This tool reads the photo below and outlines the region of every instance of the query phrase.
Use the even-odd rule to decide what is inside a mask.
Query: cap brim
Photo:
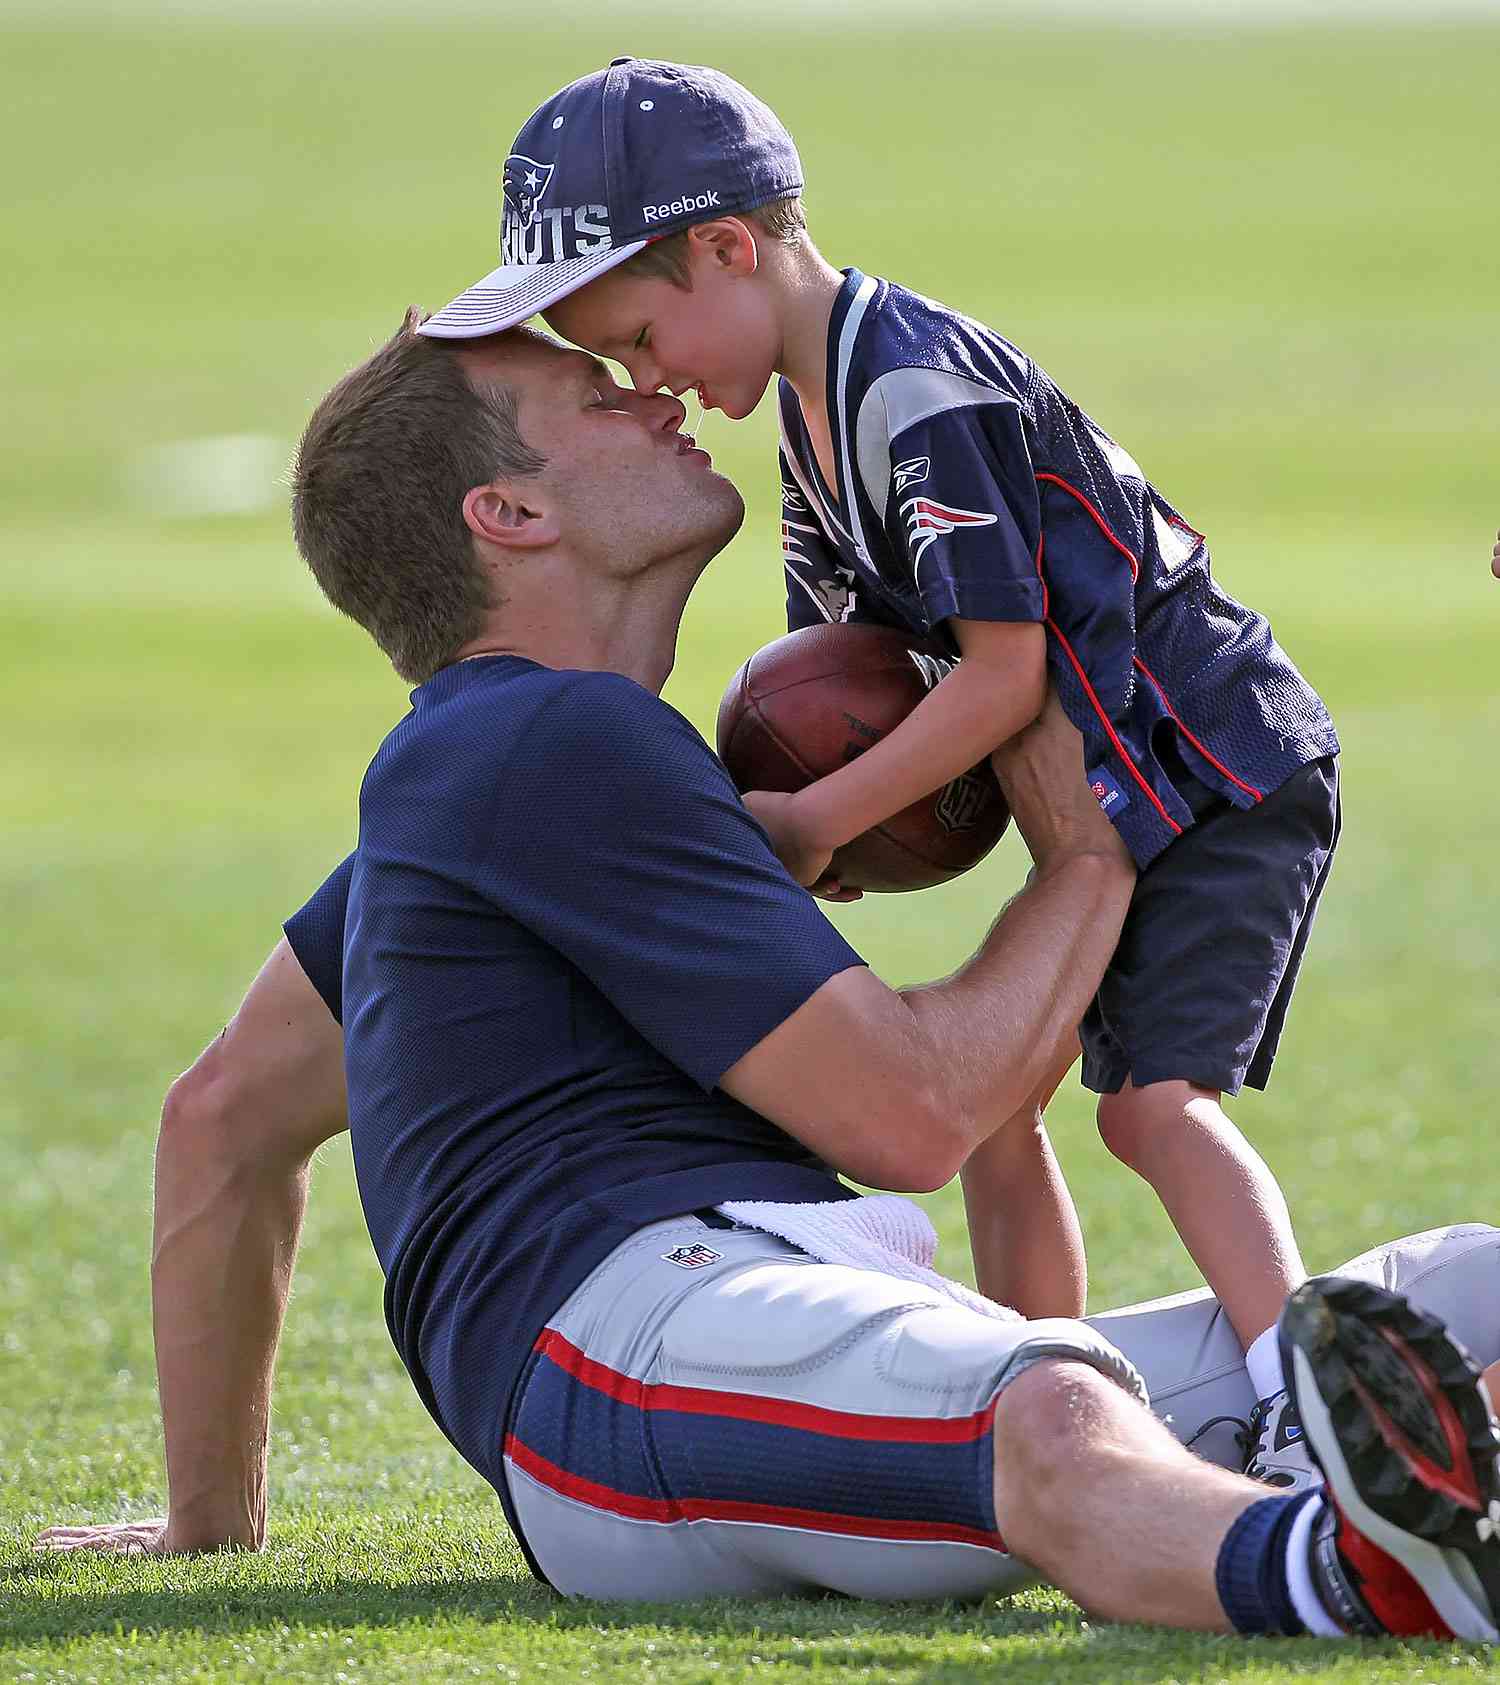
[[[497,268],[421,324],[416,331],[424,336],[454,339],[478,338],[513,328],[602,275],[642,249],[649,242],[639,241],[573,258],[530,265],[507,265]]]

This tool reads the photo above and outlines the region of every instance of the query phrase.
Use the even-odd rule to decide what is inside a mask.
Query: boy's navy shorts
[[[1228,1094],[1266,1086],[1316,908],[1329,874],[1341,824],[1337,759],[1329,756],[1307,764],[1252,809],[1240,809],[1215,796],[1195,805],[1198,821],[1156,859],[1139,878],[1114,956],[1080,1028],[1083,1086],[1099,1093],[1118,1092],[1128,1077],[1135,1086],[1180,1079]]]

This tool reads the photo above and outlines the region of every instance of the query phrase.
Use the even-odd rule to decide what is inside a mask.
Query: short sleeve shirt
[[[782,528],[789,628],[839,620],[874,621],[951,638],[950,619],[1041,623],[1046,629],[1050,677],[1084,741],[1094,791],[1143,868],[1191,824],[1200,790],[1240,807],[1254,806],[1306,762],[1337,752],[1338,740],[1325,707],[1272,636],[1267,620],[1227,595],[1211,576],[1207,543],[1146,479],[1138,464],[1020,351],[988,327],[908,290],[850,270],[831,314],[826,382],[836,485],[825,482],[795,391],[780,385]]]
[[[286,928],[295,952],[344,1024],[352,1143],[362,1205],[386,1279],[386,1315],[397,1347],[429,1409],[463,1454],[504,1493],[501,1465],[506,1413],[514,1383],[542,1326],[599,1261],[639,1226],[730,1199],[802,1201],[853,1197],[814,1153],[716,1087],[723,1073],[837,973],[862,962],[777,860],[717,759],[683,716],[633,682],[614,674],[555,671],[498,655],[455,664],[423,686],[372,762],[361,791],[359,848]],[[339,994],[331,983],[334,928],[343,948]]]

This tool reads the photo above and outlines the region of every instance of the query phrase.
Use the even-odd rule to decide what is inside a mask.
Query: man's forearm
[[[1080,1022],[1118,941],[1134,882],[1134,871],[1115,853],[1075,852],[1038,871],[1006,907],[974,957],[949,979],[901,991],[932,1054],[943,1070],[945,1094],[976,1144],[1001,1120],[1015,1112],[1046,1074],[1057,1050]]]
[[[266,1466],[272,1375],[306,1199],[307,1166],[270,1169],[254,1166],[224,1152],[216,1132],[190,1117],[164,1123],[156,1159],[156,1213],[152,1273],[154,1325],[170,1499],[167,1548],[196,1551],[234,1545],[258,1548],[264,1541],[266,1518]]]

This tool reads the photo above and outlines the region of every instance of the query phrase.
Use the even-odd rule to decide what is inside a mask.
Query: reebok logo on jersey
[[[783,479],[781,487],[784,510],[796,513],[806,513],[808,508],[806,500],[799,488]]]
[[[907,460],[896,465],[892,470],[893,490],[898,493],[906,490],[909,486],[926,480],[930,472],[931,460],[929,456],[919,456]]]
[[[685,1269],[692,1270],[706,1266],[721,1259],[722,1254],[702,1243],[690,1243],[675,1248],[668,1253],[661,1256],[664,1261]]]
[[[1130,804],[1129,799],[1112,776],[1102,767],[1089,770],[1086,774],[1090,788],[1105,813],[1109,815]]]
[[[512,154],[505,160],[502,179],[503,196],[521,229],[528,229],[534,220],[537,205],[549,186],[555,166],[538,162],[524,155]]]
[[[708,191],[675,199],[667,204],[642,206],[642,215],[645,222],[649,223],[696,211],[720,207],[720,199],[717,191]]]
[[[909,535],[912,562],[915,567],[927,547],[941,537],[963,528],[996,524],[996,514],[963,510],[943,505],[930,498],[918,496],[901,505]]]

